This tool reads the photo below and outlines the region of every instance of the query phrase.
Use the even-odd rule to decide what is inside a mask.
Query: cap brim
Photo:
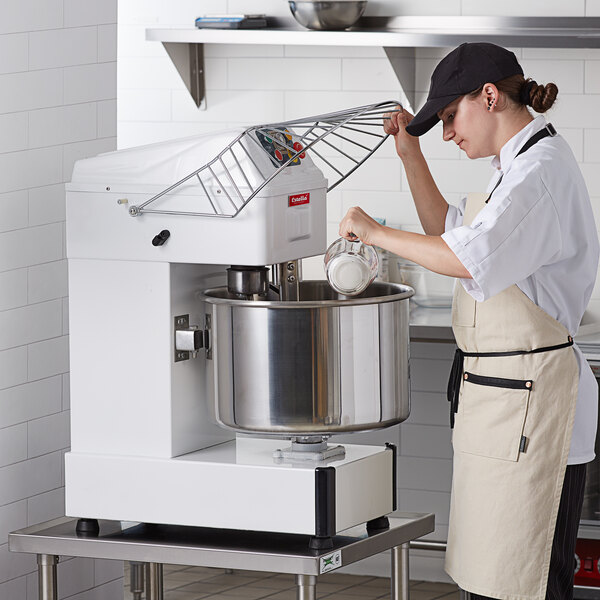
[[[406,130],[410,135],[418,137],[430,130],[440,120],[437,113],[462,95],[457,94],[428,100],[415,116],[411,122],[407,125]]]

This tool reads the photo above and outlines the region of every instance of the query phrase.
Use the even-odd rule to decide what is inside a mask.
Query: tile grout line
[[[189,600],[217,600],[220,596],[232,597],[229,592],[240,589],[251,584],[258,584],[262,581],[275,580],[279,574],[273,573],[260,577],[247,576],[248,582],[233,585],[213,593],[200,591],[197,597],[193,591],[188,592],[183,588],[198,583],[209,583],[228,574],[223,571],[195,581],[182,582],[182,585],[169,589],[165,594],[166,598],[173,592],[183,594],[189,594]],[[325,600],[330,597],[334,597],[350,590],[361,588],[361,591],[365,591],[369,588],[369,584],[384,578],[372,576],[364,581],[352,583],[341,587],[322,596]],[[262,588],[258,585],[255,589],[264,591],[263,595],[257,596],[254,600],[267,600],[294,589],[296,584],[289,585],[289,581],[281,580],[281,588]],[[420,590],[432,594],[431,600],[440,600],[451,597],[457,590]],[[373,600],[377,600],[389,597],[389,593],[379,586],[371,587],[375,594]],[[171,571],[173,573],[188,573],[193,574],[195,566]],[[421,583],[430,583],[432,582],[411,581],[411,589],[418,589]],[[334,578],[327,579],[327,583],[334,583]],[[381,589],[382,593],[377,596],[377,588]],[[164,580],[169,579],[167,573]],[[244,573],[236,571],[235,574]],[[357,595],[356,600],[361,596]]]

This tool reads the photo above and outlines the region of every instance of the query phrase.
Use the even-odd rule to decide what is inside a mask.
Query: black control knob
[[[153,238],[152,243],[153,246],[162,246],[169,239],[170,235],[170,231],[168,230],[163,230]]]

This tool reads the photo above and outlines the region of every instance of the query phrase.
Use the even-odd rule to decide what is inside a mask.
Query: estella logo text
[[[310,193],[303,193],[289,196],[288,203],[289,207],[307,204],[310,202]]]

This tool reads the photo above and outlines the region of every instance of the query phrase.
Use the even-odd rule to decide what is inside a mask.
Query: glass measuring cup
[[[332,288],[339,293],[348,296],[354,296],[360,294],[370,285],[377,275],[378,271],[378,258],[376,250],[371,246],[364,244],[359,240],[351,241],[344,238],[339,238],[330,245],[324,257],[324,263],[327,279]]]

